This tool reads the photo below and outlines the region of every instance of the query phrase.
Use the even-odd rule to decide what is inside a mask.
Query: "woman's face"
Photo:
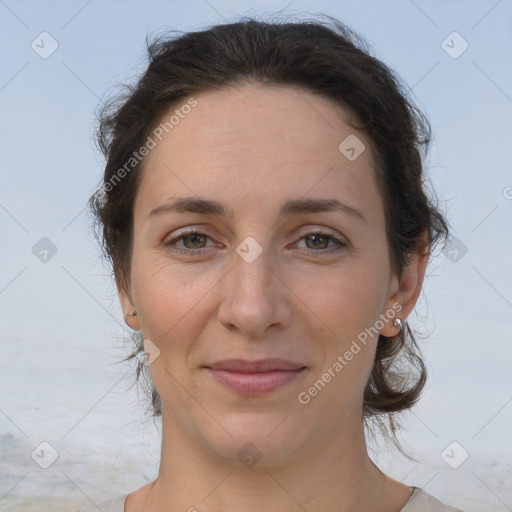
[[[248,85],[196,95],[197,105],[179,119],[148,154],[134,208],[134,234],[130,284],[120,293],[126,321],[133,329],[141,329],[150,355],[149,373],[161,397],[164,420],[177,437],[191,441],[224,458],[235,460],[248,450],[263,454],[262,463],[290,459],[343,432],[355,432],[361,428],[363,391],[372,367],[379,331],[388,337],[398,334],[392,319],[408,315],[417,297],[418,275],[403,286],[391,272],[386,237],[383,202],[376,185],[375,166],[367,138],[346,124],[343,111],[333,101],[296,88]],[[256,366],[248,364],[271,359],[284,360]],[[221,361],[244,360],[246,365]],[[172,208],[181,199],[181,207]]]

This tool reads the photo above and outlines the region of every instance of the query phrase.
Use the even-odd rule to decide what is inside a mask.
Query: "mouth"
[[[278,359],[268,359],[256,361],[249,361],[238,359],[231,359],[214,363],[205,367],[216,380],[220,383],[234,391],[244,394],[260,394],[272,392],[290,383],[306,371],[306,366],[289,361]]]

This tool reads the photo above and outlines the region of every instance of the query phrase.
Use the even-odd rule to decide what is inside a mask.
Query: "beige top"
[[[445,505],[435,498],[421,489],[416,487],[412,487],[413,492],[409,500],[400,512],[464,512],[459,509]],[[90,512],[97,511],[99,507],[104,512],[124,512],[124,504],[129,494],[125,494],[113,500],[78,510],[77,512]]]

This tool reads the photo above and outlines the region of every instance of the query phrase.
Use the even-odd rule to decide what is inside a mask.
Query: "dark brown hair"
[[[301,88],[334,100],[354,117],[355,127],[368,136],[377,165],[376,178],[384,202],[387,237],[393,271],[399,276],[412,253],[425,250],[432,256],[433,245],[448,236],[448,225],[438,208],[427,195],[422,161],[430,139],[430,128],[427,120],[411,100],[406,87],[384,63],[373,57],[365,42],[356,34],[336,19],[326,17],[326,21],[266,22],[245,18],[238,22],[214,26],[206,30],[162,37],[148,43],[149,65],[136,85],[128,88],[128,92],[111,100],[100,112],[98,143],[107,160],[102,184],[90,201],[105,253],[111,262],[118,287],[129,283],[133,229],[133,208],[143,159],[135,161],[134,157],[170,109],[205,91],[238,86],[248,82]],[[393,434],[396,428],[392,414],[409,408],[418,400],[426,379],[426,369],[411,329],[406,323],[399,337],[389,338],[380,335],[373,369],[365,390],[363,411],[365,420],[387,418]],[[137,378],[143,373],[150,392],[154,415],[161,414],[161,402],[144,365],[140,360],[137,367]],[[134,358],[143,351],[142,334],[136,332],[134,352],[126,359]],[[115,180],[123,167],[122,179]],[[427,235],[427,244],[421,235]]]

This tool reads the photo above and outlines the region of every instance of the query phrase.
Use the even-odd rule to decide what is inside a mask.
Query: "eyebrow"
[[[339,211],[361,220],[367,222],[365,218],[361,212],[337,199],[333,198],[300,198],[298,199],[288,200],[282,205],[279,216],[295,215],[309,213],[315,213],[335,211]],[[148,215],[148,219],[154,216],[162,214],[175,212],[182,213],[193,213],[226,217],[226,211],[223,205],[219,201],[196,197],[186,197],[176,198],[170,197],[168,202],[161,205],[151,210]]]

